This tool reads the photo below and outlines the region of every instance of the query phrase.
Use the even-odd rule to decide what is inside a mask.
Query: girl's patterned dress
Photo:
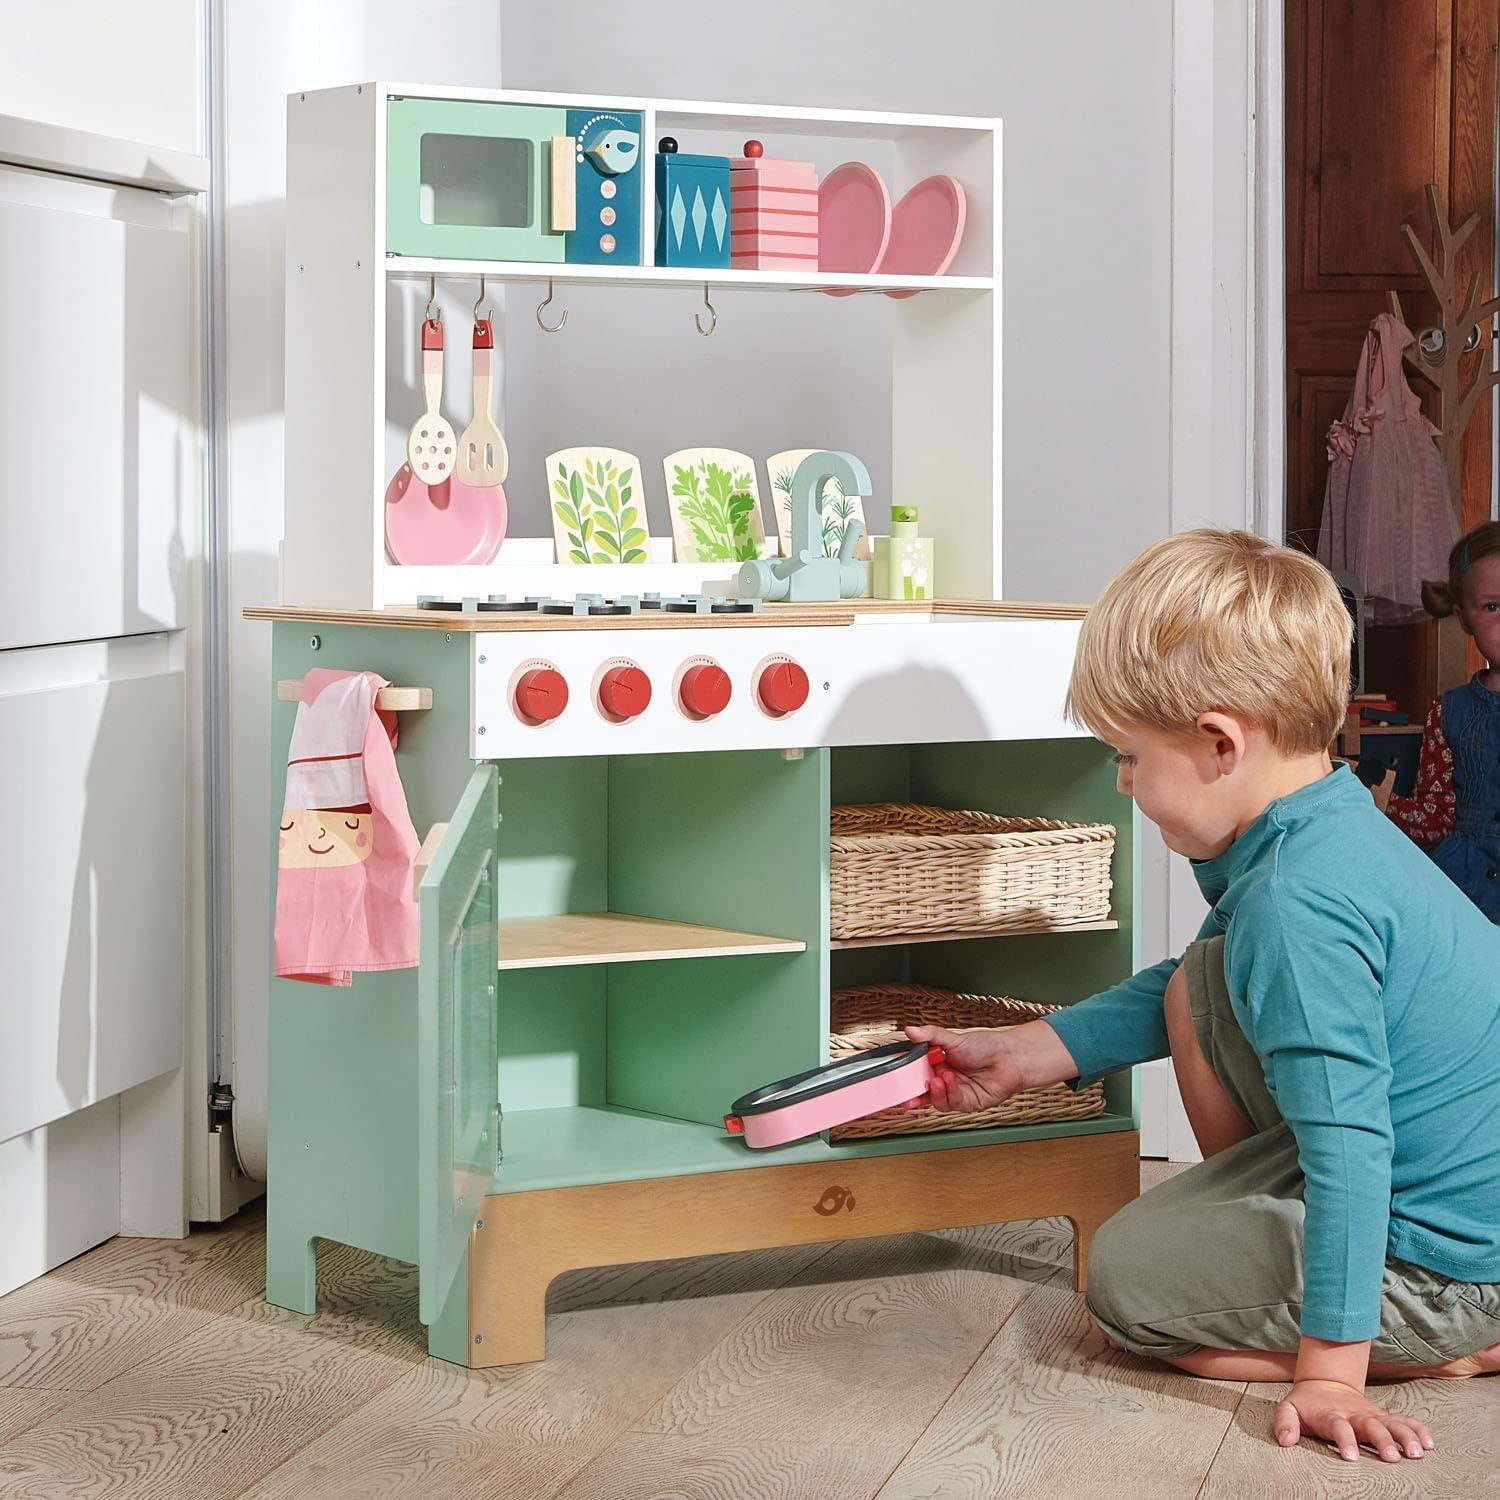
[[[1483,673],[1434,700],[1427,716],[1417,782],[1412,796],[1391,798],[1386,811],[1494,922],[1500,923],[1500,694],[1485,687]]]

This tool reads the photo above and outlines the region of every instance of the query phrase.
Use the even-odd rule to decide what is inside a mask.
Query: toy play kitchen
[[[316,1241],[328,1239],[414,1263],[432,1353],[474,1366],[543,1358],[546,1285],[563,1269],[1055,1215],[1074,1221],[1080,1281],[1090,1234],[1137,1190],[1135,1079],[1028,1092],[974,1117],[902,1107],[923,1092],[930,1051],[904,1039],[902,1024],[1010,1025],[1113,983],[1133,970],[1135,824],[1108,752],[1062,718],[1081,609],[1000,600],[998,122],[638,99],[580,99],[366,84],[290,97],[288,118],[287,487],[281,604],[247,612],[272,624],[276,697],[270,783],[279,810],[334,673],[369,673],[370,749],[390,733],[410,828],[409,881],[384,894],[412,923],[415,966],[354,963],[348,985],[271,981],[267,1298],[306,1312],[316,1307]],[[485,427],[455,440],[449,483],[510,491],[507,534],[487,562],[401,562],[387,546],[390,428],[421,442],[420,405],[386,409],[386,391],[422,351],[388,322],[387,283],[411,279],[470,299],[553,278],[699,298],[702,270],[653,265],[654,233],[635,241],[632,264],[571,261],[566,230],[541,253],[567,154],[608,207],[626,170],[619,140],[613,176],[589,164],[591,119],[648,142],[790,141],[822,176],[863,150],[900,190],[942,175],[963,186],[963,243],[945,271],[716,269],[720,316],[751,302],[795,335],[799,308],[851,308],[793,294],[808,289],[920,294],[874,301],[890,339],[891,426],[860,453],[810,449],[788,410],[778,456],[797,453],[789,517],[758,512],[750,555],[647,548],[631,563],[557,537],[545,502],[524,534],[517,522],[523,479]],[[825,547],[815,519],[831,479],[881,530],[892,507],[942,584],[943,598],[877,598],[857,525]],[[553,480],[616,493],[622,559],[643,465],[596,443]],[[348,870],[392,860],[353,794],[328,796],[347,815],[328,837]],[[451,309],[446,338],[466,356],[484,344]],[[570,382],[587,380],[588,346],[576,325]],[[515,445],[499,387],[482,409]],[[837,194],[869,215],[869,192]],[[875,538],[887,579],[902,570]],[[496,185],[502,163],[527,189]]]

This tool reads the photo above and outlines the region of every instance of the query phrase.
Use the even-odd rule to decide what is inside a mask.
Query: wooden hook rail
[[[427,710],[432,707],[433,697],[432,689],[427,687],[401,687],[391,686],[380,690],[376,698],[376,708],[389,711],[412,711]],[[280,680],[278,684],[277,695],[280,702],[300,702],[302,694],[302,683],[296,680]]]

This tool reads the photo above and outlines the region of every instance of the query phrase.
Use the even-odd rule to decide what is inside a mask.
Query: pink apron
[[[412,888],[414,863],[419,846],[395,763],[396,715],[377,711],[374,696],[387,683],[374,673],[344,673],[315,668],[306,674],[289,751],[285,801],[280,823],[274,943],[277,976],[347,987],[354,972],[413,967],[418,961],[418,909]]]
[[[1441,457],[1432,440],[1438,430],[1422,415],[1418,398],[1405,381],[1401,352],[1413,342],[1411,332],[1390,313],[1381,313],[1371,322],[1345,415],[1329,429],[1327,451],[1330,460],[1317,556],[1327,567],[1352,574],[1370,603],[1373,624],[1404,624],[1425,618],[1420,589],[1424,580],[1446,578],[1448,554],[1459,533]]]

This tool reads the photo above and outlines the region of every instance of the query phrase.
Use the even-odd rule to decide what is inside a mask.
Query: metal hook
[[[695,311],[694,316],[694,322],[698,332],[703,336],[708,336],[713,333],[717,322],[717,313],[709,299],[709,288],[707,283],[704,283],[704,305],[708,312],[710,317],[709,325],[705,328],[701,319],[701,314]]]
[[[430,280],[430,291],[424,315],[425,321],[442,321],[442,308],[436,304],[436,294],[435,275],[431,275]]]
[[[481,320],[481,308],[485,302],[486,292],[486,278],[482,274],[479,279],[480,290],[473,309],[473,320],[477,325]]]
[[[561,317],[555,325],[549,325],[543,318],[543,310],[550,305],[554,298],[553,281],[548,279],[548,295],[538,306],[536,310],[536,320],[541,329],[549,334],[559,332],[566,323],[568,318],[568,312],[564,310]]]

